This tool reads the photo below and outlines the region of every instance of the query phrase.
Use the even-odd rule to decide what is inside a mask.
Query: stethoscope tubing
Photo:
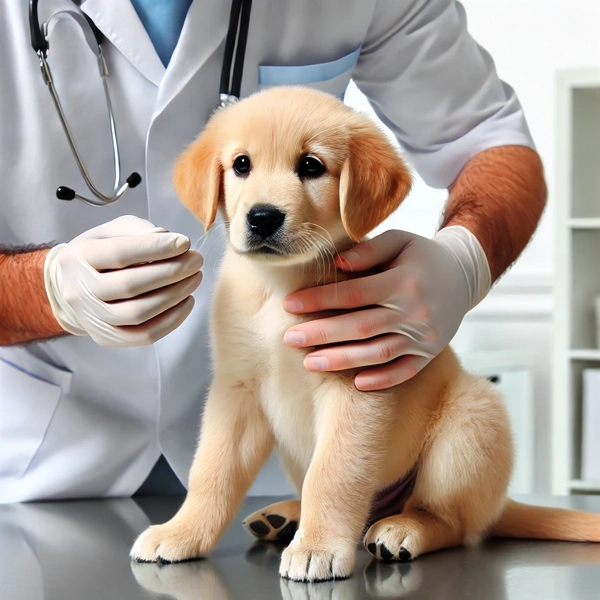
[[[140,175],[134,172],[121,184],[121,166],[117,132],[107,78],[109,74],[101,46],[104,36],[87,16],[74,11],[65,10],[54,13],[40,28],[38,10],[38,0],[30,0],[29,9],[29,19],[31,44],[39,59],[43,79],[48,88],[73,155],[84,180],[95,199],[85,197],[65,186],[59,186],[56,191],[57,197],[62,200],[77,199],[96,207],[114,203],[121,199],[128,189],[136,187],[141,181]],[[49,46],[48,41],[48,26],[51,20],[66,15],[78,21],[88,45],[97,58],[100,75],[102,79],[108,114],[115,176],[111,194],[104,194],[95,186],[81,157],[54,84],[50,67],[47,60]],[[241,93],[241,87],[251,12],[252,0],[232,0],[229,24],[226,40],[220,83],[219,95],[220,107],[227,106],[239,100]]]
[[[225,49],[220,81],[219,97],[221,107],[227,106],[239,100],[241,93],[241,87],[252,5],[252,0],[232,0],[228,30],[226,38]],[[233,63],[233,74],[232,71],[232,61]]]
[[[91,22],[78,12],[66,10],[56,12],[39,28],[38,0],[30,0],[30,23],[31,43],[39,59],[43,80],[48,88],[76,163],[87,186],[96,198],[88,198],[77,193],[69,187],[59,186],[56,191],[57,197],[62,200],[68,200],[77,199],[89,205],[96,207],[112,204],[120,200],[128,189],[136,187],[141,181],[141,177],[135,172],[130,175],[125,182],[121,184],[121,166],[117,132],[107,79],[109,72],[102,51],[101,44],[103,37],[101,33]],[[76,21],[81,28],[88,45],[96,57],[101,78],[106,102],[110,129],[113,158],[114,180],[113,188],[110,194],[104,194],[95,186],[83,161],[78,149],[55,86],[50,66],[47,61],[48,47],[49,24],[52,19],[64,17],[68,16]]]

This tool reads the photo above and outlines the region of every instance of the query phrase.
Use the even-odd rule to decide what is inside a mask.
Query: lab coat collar
[[[90,17],[101,31],[138,70],[149,80],[160,88],[154,114],[155,118],[185,86],[197,71],[225,40],[229,20],[230,2],[219,0],[193,0],[185,20],[178,43],[173,53],[167,69],[163,65],[144,27],[131,3],[123,0],[84,0],[80,7]],[[219,90],[215,88],[215,107],[219,100]]]
[[[131,2],[122,0],[84,0],[81,5],[81,10],[87,14],[98,28],[115,47],[150,81],[157,86],[160,85],[166,71],[148,35]]]
[[[222,0],[194,0],[191,5],[185,20],[178,43],[174,50],[160,88],[155,111],[155,117],[167,106],[172,99],[178,95],[194,75],[225,40],[229,20],[230,2]],[[215,108],[219,100],[219,89],[214,89]]]

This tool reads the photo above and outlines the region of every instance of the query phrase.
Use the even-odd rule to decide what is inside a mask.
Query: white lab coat
[[[26,0],[0,0],[0,243],[19,245],[69,240],[85,230],[123,214],[136,214],[168,229],[186,234],[199,249],[203,228],[177,200],[170,176],[175,158],[202,128],[218,101],[219,82],[230,4],[222,0],[194,0],[169,66],[165,70],[131,4],[124,0],[85,0],[81,6],[107,38],[103,43],[125,175],[138,170],[144,182],[112,207],[92,208],[77,201],[60,202],[53,193],[61,183],[87,194],[40,73],[38,59],[31,48]],[[144,480],[161,451],[184,483],[192,460],[203,401],[210,378],[207,321],[211,291],[222,244],[222,228],[217,226],[201,249],[205,257],[204,275],[192,314],[180,328],[153,346],[124,349],[101,348],[86,337],[68,337],[26,346],[0,348],[0,502],[76,497],[131,495]],[[246,96],[262,86],[295,83],[310,85],[342,96],[351,77],[369,98],[381,118],[399,138],[411,163],[432,186],[447,187],[470,157],[486,147],[508,144],[533,145],[515,92],[497,78],[491,59],[467,34],[463,7],[450,0],[254,0],[241,93]],[[73,22],[60,21],[51,33],[49,63],[81,153],[93,179],[103,190],[112,186],[112,159],[104,99],[94,59]],[[290,492],[290,486],[272,463],[253,487],[253,493]],[[40,22],[58,8],[75,8],[69,0],[40,0]]]

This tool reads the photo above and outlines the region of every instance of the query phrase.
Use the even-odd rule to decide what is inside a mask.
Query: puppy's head
[[[314,260],[324,248],[330,251],[345,249],[354,241],[359,241],[398,207],[410,189],[411,179],[408,170],[394,147],[371,119],[355,112],[330,95],[305,88],[277,88],[256,94],[228,108],[215,113],[198,139],[185,151],[176,164],[174,178],[176,190],[184,204],[209,228],[215,219],[218,207],[222,205],[232,247],[239,253],[284,264]]]

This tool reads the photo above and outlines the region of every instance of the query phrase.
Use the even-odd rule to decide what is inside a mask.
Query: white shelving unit
[[[600,368],[600,350],[597,346],[593,299],[600,295],[600,68],[562,71],[557,76],[557,164],[556,168],[557,260],[555,303],[555,336],[553,402],[553,491],[557,494],[584,493],[600,493],[600,481],[583,481],[581,475],[582,419],[582,371],[587,368]]]

